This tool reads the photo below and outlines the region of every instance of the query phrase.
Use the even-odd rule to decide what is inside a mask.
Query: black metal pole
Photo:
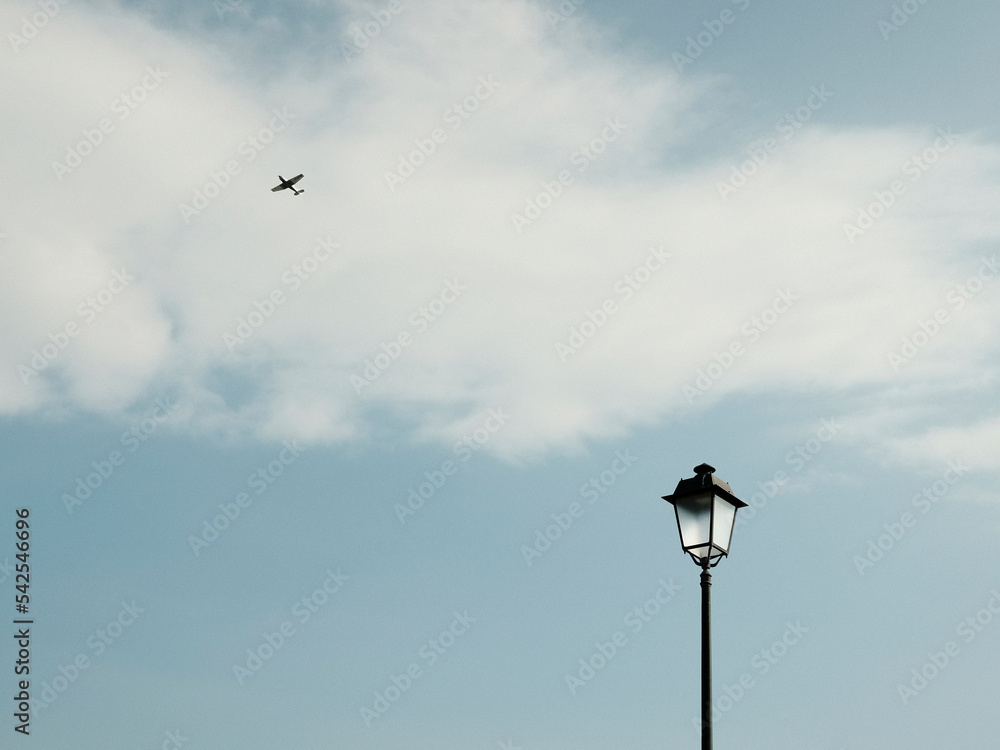
[[[705,562],[701,575],[702,603],[702,750],[713,750],[712,726],[711,653],[710,633],[711,627],[710,594],[711,580],[708,563]]]

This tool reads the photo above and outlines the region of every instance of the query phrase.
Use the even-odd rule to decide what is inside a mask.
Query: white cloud
[[[999,308],[988,290],[969,301],[913,361],[895,371],[886,357],[900,345],[997,246],[997,146],[962,133],[917,180],[906,167],[940,138],[933,128],[835,130],[808,126],[780,147],[746,184],[723,201],[717,186],[744,157],[736,154],[679,170],[653,166],[687,147],[704,102],[724,95],[704,82],[619,53],[584,21],[574,18],[552,33],[539,6],[524,2],[439,2],[406,6],[356,60],[344,62],[335,31],[322,67],[254,78],[191,38],[121,15],[113,21],[71,8],[14,56],[4,75],[3,157],[18,181],[3,183],[3,300],[6,334],[1,352],[0,409],[17,413],[60,401],[105,413],[127,408],[155,389],[178,391],[193,429],[334,441],[364,435],[368,418],[387,411],[414,425],[415,438],[453,440],[499,405],[513,416],[487,447],[509,457],[613,435],[691,407],[682,393],[735,342],[744,349],[694,404],[752,390],[882,388],[980,369]],[[122,267],[137,279],[27,387],[11,374]],[[61,182],[50,167],[105,116],[115,129]],[[870,229],[849,244],[843,227],[897,179],[905,188]],[[403,332],[412,340],[359,398],[350,380]],[[556,348],[610,298],[616,310],[580,351],[561,360]],[[230,352],[224,340],[276,290],[285,296],[249,339]],[[328,236],[341,248],[293,289],[285,276]],[[167,74],[123,120],[112,102],[149,78],[149,65]],[[626,298],[620,287],[660,245],[672,256]],[[183,218],[178,207],[212,182],[226,183],[198,215]],[[305,196],[269,192],[277,176],[305,172]],[[546,206],[519,234],[512,218],[531,198]],[[421,163],[392,189],[385,178],[403,159]],[[276,124],[283,128],[258,151],[247,139]],[[0,19],[9,28],[19,15],[8,8]],[[442,297],[447,283],[468,287]],[[219,178],[231,161],[239,174]]]

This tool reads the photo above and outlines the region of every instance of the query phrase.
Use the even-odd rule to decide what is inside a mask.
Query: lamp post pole
[[[711,611],[710,602],[711,574],[707,560],[702,567],[701,579],[702,603],[702,750],[713,750],[712,724],[711,651],[710,633],[711,629]]]

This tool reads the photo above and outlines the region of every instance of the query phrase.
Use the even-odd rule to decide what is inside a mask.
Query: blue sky
[[[990,745],[995,734],[994,678],[1000,658],[997,354],[1000,167],[995,10],[984,1],[835,4],[584,2],[69,2],[2,4],[0,247],[0,425],[3,520],[0,532],[0,608],[15,633],[15,510],[30,509],[30,736],[17,736],[11,710],[2,731],[26,746],[426,750],[696,747],[700,678],[698,569],[681,553],[671,508],[659,498],[707,461],[744,501],[731,549],[712,579],[717,747],[813,750]],[[18,693],[15,638],[0,648],[5,695]],[[303,172],[304,196],[269,192],[278,179]]]

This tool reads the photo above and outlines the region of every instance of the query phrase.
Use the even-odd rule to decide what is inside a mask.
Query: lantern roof
[[[734,495],[729,484],[714,475],[715,468],[704,462],[694,468],[696,476],[679,481],[673,494],[662,498],[672,503],[675,497],[696,494],[711,490],[727,499],[737,508],[747,507],[747,503],[741,500]]]

